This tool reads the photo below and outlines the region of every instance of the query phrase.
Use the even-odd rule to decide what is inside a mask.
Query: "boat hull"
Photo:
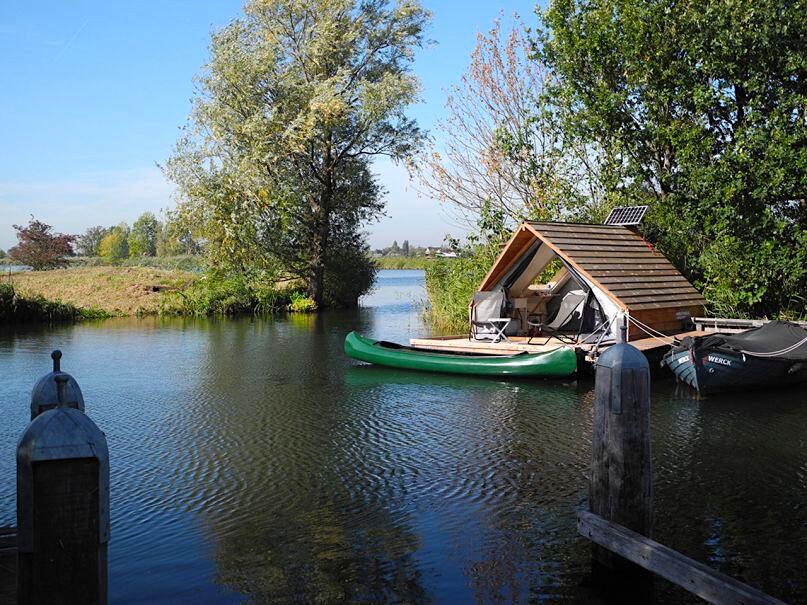
[[[577,356],[572,348],[564,347],[541,353],[525,353],[514,355],[466,355],[424,350],[368,339],[352,331],[345,339],[344,348],[346,354],[351,358],[378,365],[410,370],[483,376],[522,377],[567,377],[575,374],[577,367]]]
[[[680,380],[705,395],[729,391],[787,387],[807,381],[807,362],[773,358],[768,359],[721,350],[690,348],[681,346],[673,348],[664,358],[664,362],[676,376]]]

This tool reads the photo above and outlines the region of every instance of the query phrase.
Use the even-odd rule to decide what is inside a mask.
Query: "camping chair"
[[[553,337],[564,342],[571,344],[575,342],[576,338],[562,334],[561,329],[574,318],[582,319],[583,310],[589,294],[582,290],[572,290],[565,294],[555,317],[550,323],[527,321],[529,328],[537,328],[540,334],[546,332],[550,334],[545,344]],[[530,344],[533,336],[528,337],[528,344]]]
[[[494,291],[487,291],[475,292],[469,310],[469,340],[491,340],[495,343],[503,339],[508,340],[504,333],[510,320],[502,316],[505,306],[505,295],[503,289]]]

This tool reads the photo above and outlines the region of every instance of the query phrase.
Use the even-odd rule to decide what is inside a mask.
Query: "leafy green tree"
[[[129,257],[151,257],[156,256],[157,239],[159,231],[161,230],[161,224],[152,212],[144,212],[133,224],[128,236]]]
[[[129,256],[129,247],[128,243],[129,233],[129,228],[126,223],[122,223],[111,229],[109,233],[102,239],[99,245],[99,255],[108,262],[113,263],[117,263],[125,259]]]
[[[416,123],[405,115],[405,108],[417,99],[419,85],[411,70],[414,49],[421,44],[428,15],[415,0],[401,0],[391,6],[383,0],[252,0],[246,3],[244,15],[213,36],[210,62],[199,79],[199,92],[187,131],[166,167],[167,175],[178,184],[182,197],[179,211],[203,232],[210,264],[217,270],[247,274],[280,265],[286,272],[304,280],[316,304],[353,304],[373,280],[354,280],[354,275],[370,271],[361,225],[380,216],[383,207],[382,192],[371,170],[371,160],[379,155],[405,161],[414,152],[421,139]],[[356,262],[368,264],[356,273]]]
[[[554,70],[555,80],[547,94],[559,105],[565,134],[595,148],[602,181],[611,203],[650,203],[647,233],[672,260],[702,287],[718,312],[769,316],[787,308],[800,315],[806,311],[807,267],[805,260],[807,213],[807,103],[805,38],[807,12],[803,4],[766,0],[751,2],[707,1],[680,3],[669,0],[554,0],[542,15],[544,28],[538,41],[539,57]]]
[[[157,235],[156,254],[161,257],[183,255],[197,255],[201,254],[203,250],[201,245],[194,237],[192,232],[179,221],[170,218],[160,228]]]
[[[110,231],[110,229],[102,226],[95,226],[87,229],[83,235],[79,236],[76,247],[79,255],[84,256],[99,256],[100,242]]]
[[[67,265],[66,257],[73,254],[72,245],[76,241],[76,236],[52,232],[52,227],[32,217],[27,226],[12,225],[17,232],[18,244],[10,249],[8,254],[15,261],[31,267],[35,270],[47,270],[62,267]]]
[[[2,259],[6,258],[7,255],[5,251],[1,249],[0,250],[0,259]]]
[[[410,256],[410,247],[409,242],[408,240],[404,240],[402,245],[401,248],[401,254],[406,257]]]

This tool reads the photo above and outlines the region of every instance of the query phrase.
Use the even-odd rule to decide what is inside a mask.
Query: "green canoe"
[[[351,358],[374,364],[398,368],[433,372],[467,374],[481,376],[538,377],[566,377],[575,373],[577,369],[576,353],[569,347],[562,347],[542,353],[531,353],[527,352],[511,355],[494,355],[449,353],[418,349],[384,341],[376,341],[363,337],[355,332],[350,332],[345,339],[344,346],[345,353]]]

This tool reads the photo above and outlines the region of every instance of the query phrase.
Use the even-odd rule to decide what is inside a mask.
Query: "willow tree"
[[[373,158],[384,155],[401,162],[413,154],[421,139],[416,123],[405,115],[405,108],[417,99],[419,84],[411,69],[414,50],[421,45],[428,15],[415,0],[402,0],[393,5],[379,0],[252,0],[245,5],[244,15],[213,36],[210,62],[200,75],[193,113],[166,171],[179,186],[181,215],[204,237],[211,267],[226,272],[248,273],[280,267],[286,274],[306,281],[310,296],[319,304],[353,304],[372,283],[373,267],[368,259],[361,226],[383,213],[383,192],[370,169]]]

